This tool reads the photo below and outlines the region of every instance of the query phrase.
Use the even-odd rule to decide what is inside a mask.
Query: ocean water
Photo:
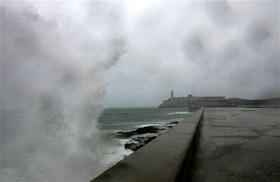
[[[98,175],[103,171],[114,165],[114,164],[133,152],[129,149],[125,150],[124,144],[130,140],[129,138],[126,139],[113,137],[115,136],[113,135],[119,131],[127,131],[134,130],[141,127],[150,126],[162,126],[169,122],[176,121],[180,122],[191,115],[192,113],[187,110],[187,108],[107,108],[100,114],[97,123],[97,128],[102,137],[107,144],[105,147],[103,142],[102,145],[104,149],[103,161],[106,160],[107,162],[103,166],[101,171],[100,169]]]
[[[99,117],[97,124],[98,129],[105,131],[109,133],[119,131],[127,131],[136,129],[140,127],[149,126],[153,125],[156,126],[160,126],[173,121],[181,121],[192,113],[185,108],[106,108]]]

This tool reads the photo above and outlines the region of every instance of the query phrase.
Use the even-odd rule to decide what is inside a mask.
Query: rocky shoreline
[[[114,135],[115,138],[130,139],[129,141],[124,144],[125,149],[129,149],[130,150],[135,151],[142,147],[154,139],[158,136],[165,132],[168,128],[171,128],[178,124],[178,121],[174,121],[166,123],[162,126],[147,126],[139,128],[135,129],[137,130],[127,131],[120,131],[115,134]]]

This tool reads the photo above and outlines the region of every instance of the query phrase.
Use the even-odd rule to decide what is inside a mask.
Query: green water
[[[175,121],[180,121],[189,116],[191,113],[187,111],[187,108],[106,108],[103,112],[99,117],[98,124],[98,128],[102,130],[130,130],[144,126],[151,125],[162,125],[168,122]]]

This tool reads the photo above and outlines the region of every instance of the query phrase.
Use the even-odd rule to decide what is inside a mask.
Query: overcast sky
[[[195,95],[220,95],[228,97],[258,98],[275,97],[280,95],[279,48],[279,1],[253,1],[239,1],[235,2],[229,1],[210,1],[188,2],[184,1],[140,3],[125,3],[121,12],[122,16],[122,30],[125,36],[125,52],[116,64],[109,70],[108,87],[105,97],[103,101],[107,107],[130,106],[158,106],[162,100],[169,97],[171,89],[174,89],[175,96],[184,96],[191,93]]]
[[[84,79],[78,72],[87,69],[98,73],[98,77],[94,75],[91,79],[99,78],[91,83],[95,94],[106,107],[123,107],[158,106],[162,101],[170,96],[170,90],[174,90],[175,96],[185,96],[189,94],[214,96],[219,95],[228,97],[259,98],[275,97],[280,95],[279,46],[279,0],[205,1],[128,1],[71,1],[67,3],[63,1],[50,1],[52,2],[26,0],[26,5],[12,1],[3,1],[8,8],[4,8],[6,15],[13,14],[16,8],[18,18],[11,18],[6,21],[25,28],[7,28],[7,32],[12,39],[16,36],[23,35],[26,40],[22,49],[38,53],[44,49],[46,57],[42,58],[42,54],[33,55],[32,59],[41,60],[44,64],[48,62],[68,78],[74,78],[75,84],[79,83],[78,79]],[[9,78],[14,77],[16,70],[12,66],[13,72],[7,68],[2,70],[4,77]],[[21,51],[11,51],[10,57],[18,55],[21,59],[25,59]],[[58,51],[57,47],[65,47],[74,51]],[[39,77],[33,75],[27,78],[28,82]],[[53,40],[49,39],[54,31],[58,34]],[[48,73],[52,80],[56,80],[56,75]],[[5,43],[7,50],[14,50],[14,48]],[[31,74],[29,68],[25,68],[26,74]],[[21,30],[27,30],[27,36],[23,34]],[[80,84],[72,87],[80,90]],[[79,70],[77,71],[75,63],[79,63]],[[14,82],[17,86],[23,81]],[[48,86],[52,84],[42,84],[42,78],[40,84]],[[78,60],[72,63],[69,59]],[[13,89],[6,87],[6,91]],[[58,69],[58,63],[62,63]],[[36,34],[40,36],[30,36]],[[45,42],[42,47],[41,42]],[[10,78],[7,82],[11,83]]]

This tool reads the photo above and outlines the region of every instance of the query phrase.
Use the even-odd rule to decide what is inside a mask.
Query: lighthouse
[[[174,93],[172,89],[171,91],[171,99],[175,98],[174,97]]]

